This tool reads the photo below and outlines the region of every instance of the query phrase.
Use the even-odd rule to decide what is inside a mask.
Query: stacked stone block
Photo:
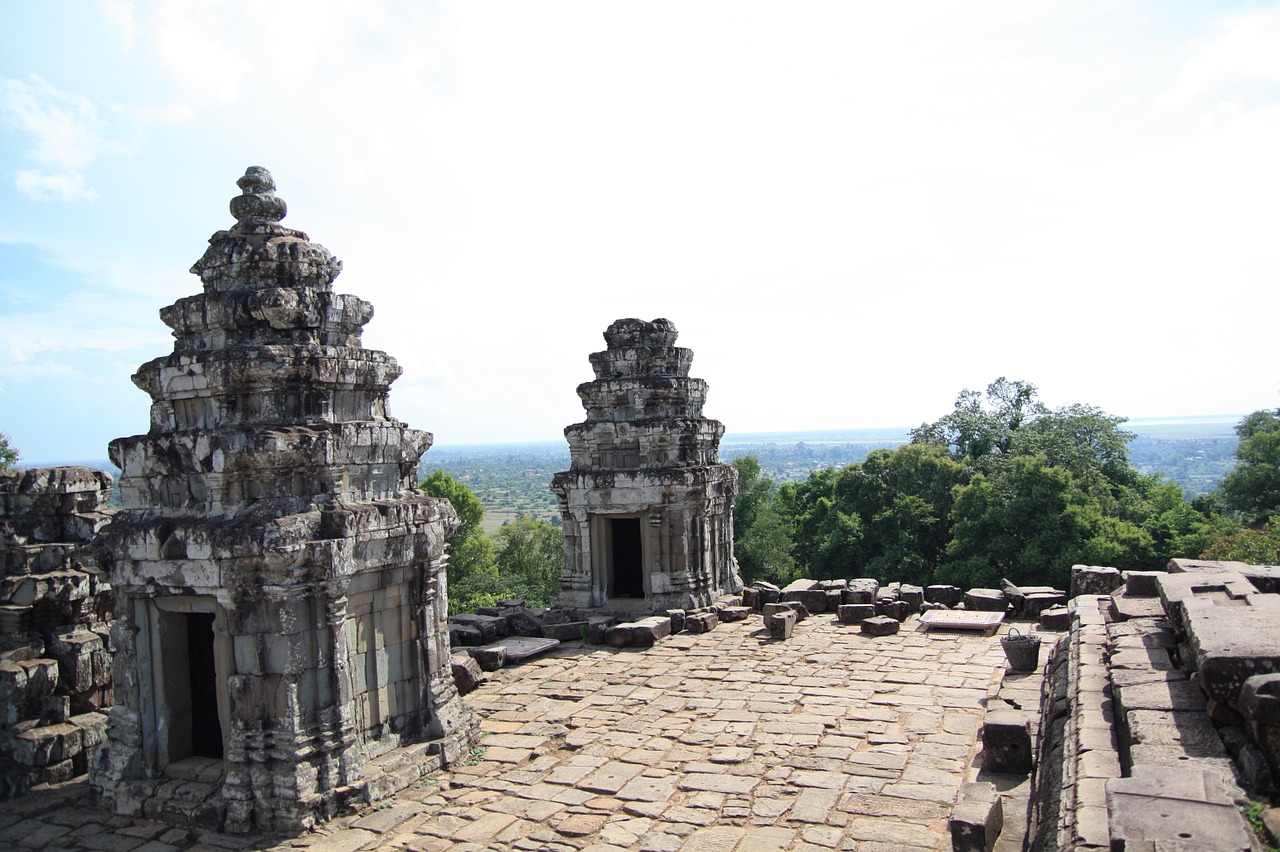
[[[87,757],[105,738],[106,716],[101,712],[112,704],[112,685],[108,637],[112,590],[100,570],[92,538],[111,517],[104,505],[113,481],[106,472],[80,467],[21,470],[0,475],[0,800],[20,795],[35,785],[63,781],[86,772]]]
[[[230,203],[237,224],[215,234],[194,269],[203,290],[160,311],[176,337],[173,353],[142,365],[133,381],[152,397],[150,431],[111,442],[111,457],[121,468],[122,510],[104,536],[117,598],[115,693],[108,752],[92,778],[122,816],[155,815],[231,830],[297,831],[347,805],[381,795],[468,751],[475,727],[453,684],[446,621],[445,546],[458,521],[449,502],[415,491],[418,462],[432,436],[389,417],[387,394],[400,369],[389,355],[360,346],[361,327],[373,316],[370,303],[331,289],[342,263],[304,233],[279,225],[287,210],[266,170],[254,167],[237,182],[243,192]],[[165,800],[174,784],[208,784],[209,792],[183,809]],[[432,746],[412,749],[416,769],[390,753],[424,740]],[[222,761],[210,782],[209,760]]]
[[[669,320],[620,319],[605,331],[606,349],[589,357],[597,379],[578,386],[587,419],[564,430],[570,446],[571,469],[555,475],[550,489],[556,494],[565,534],[565,569],[561,577],[558,605],[573,608],[606,608],[621,612],[709,606],[720,596],[740,592],[742,587],[733,553],[732,505],[737,492],[737,470],[719,462],[718,447],[724,425],[701,416],[707,390],[706,381],[689,377],[692,350],[675,346],[677,330]]]

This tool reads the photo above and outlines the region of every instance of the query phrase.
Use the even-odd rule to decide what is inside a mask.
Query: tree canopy
[[[12,470],[15,466],[19,456],[17,449],[11,446],[9,436],[4,433],[0,433],[0,474]]]
[[[1260,410],[1244,417],[1235,429],[1239,440],[1236,451],[1237,466],[1226,475],[1219,488],[1223,504],[1229,509],[1237,513],[1249,527],[1259,528],[1280,511],[1280,411]]]
[[[563,563],[563,534],[559,527],[543,521],[520,517],[503,525],[492,538],[483,532],[484,505],[465,484],[438,469],[422,481],[421,487],[433,496],[449,499],[462,522],[451,541],[447,577],[450,613],[470,612],[506,599],[522,599],[531,607],[549,606],[554,600]]]
[[[1129,460],[1127,445],[1133,436],[1119,428],[1126,420],[1082,403],[1051,409],[1038,399],[1035,385],[1001,377],[984,391],[962,390],[949,414],[912,431],[912,442],[894,449],[873,450],[864,461],[836,469],[815,469],[806,480],[780,486],[772,504],[791,537],[797,570],[812,578],[868,576],[887,581],[987,586],[1006,578],[1019,584],[1065,586],[1074,562],[1158,569],[1172,556],[1195,556],[1223,530],[1222,519],[1185,502],[1178,486],[1138,474]],[[752,494],[765,489],[752,479]]]

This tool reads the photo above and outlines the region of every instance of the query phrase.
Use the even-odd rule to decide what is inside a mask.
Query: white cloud
[[[1273,87],[1280,84],[1280,9],[1260,9],[1249,13],[1231,17],[1221,23],[1212,36],[1206,39],[1182,67],[1174,95],[1177,100],[1187,100],[1205,94],[1215,95],[1228,101],[1237,97],[1229,87],[1240,88],[1259,83]]]
[[[118,35],[123,52],[129,53],[134,45],[136,33],[135,9],[132,0],[101,0],[100,7],[103,17]]]
[[[64,201],[91,200],[97,195],[88,185],[82,170],[103,150],[114,145],[98,134],[101,124],[93,103],[86,97],[62,92],[37,74],[31,74],[27,80],[0,79],[0,116],[8,124],[31,137],[27,156],[44,168],[19,170],[15,175],[15,185],[23,194],[36,201],[55,199]]]
[[[14,179],[15,186],[25,195],[35,201],[57,200],[62,201],[93,200],[98,198],[97,192],[86,185],[85,175],[77,172],[46,173],[37,169],[24,169],[17,172]]]

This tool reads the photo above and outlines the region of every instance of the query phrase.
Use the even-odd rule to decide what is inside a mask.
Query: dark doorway
[[[221,759],[223,755],[223,739],[219,716],[216,685],[217,679],[214,659],[214,615],[210,613],[188,613],[187,618],[187,645],[192,727],[191,736],[191,753],[196,756]]]
[[[641,541],[641,524],[639,518],[611,519],[612,559],[612,598],[644,598],[642,546]]]

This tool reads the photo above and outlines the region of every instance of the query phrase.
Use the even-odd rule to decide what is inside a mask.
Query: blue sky
[[[232,223],[226,206],[246,165],[269,167],[291,209],[286,224],[306,231],[346,263],[336,286],[376,305],[364,342],[394,355],[405,369],[392,391],[392,414],[450,444],[552,439],[583,414],[573,388],[591,377],[587,353],[603,347],[601,332],[615,317],[672,318],[711,392],[706,411],[735,433],[916,424],[945,414],[957,392],[1004,375],[1037,383],[1047,403],[1086,402],[1127,417],[1235,413],[1277,405],[1280,335],[1275,334],[1280,238],[1280,3],[850,3],[655,2],[639,3],[19,2],[0,5],[0,424],[29,462],[102,458],[110,438],[146,431],[148,398],[128,380],[137,366],[172,349],[156,311],[199,286],[188,272],[211,233]]]

